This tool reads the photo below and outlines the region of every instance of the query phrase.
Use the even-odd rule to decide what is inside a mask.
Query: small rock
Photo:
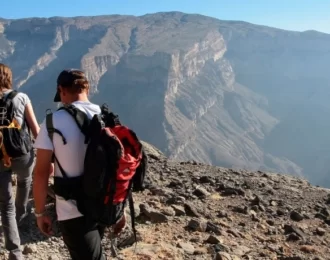
[[[287,213],[285,211],[281,209],[277,209],[276,213],[277,213],[278,216],[283,216]]]
[[[163,214],[159,212],[155,211],[151,211],[150,213],[149,211],[148,218],[150,218],[151,222],[156,223],[160,223],[167,222],[168,220],[167,216],[166,216]]]
[[[211,244],[216,244],[223,243],[222,239],[216,236],[210,235],[205,242]]]
[[[197,248],[196,250],[195,248],[194,255],[206,255],[208,252],[206,248]]]
[[[53,255],[52,255],[48,257],[48,260],[59,260],[61,259],[57,257],[59,256]]]
[[[221,193],[222,196],[227,196],[236,195],[245,196],[245,194],[244,190],[237,188],[235,188],[227,187],[223,189]]]
[[[175,216],[176,214],[175,210],[171,207],[166,207],[162,209],[161,212],[162,213],[167,216]]]
[[[215,260],[233,260],[232,258],[228,253],[224,252],[218,252],[216,255]]]
[[[329,193],[328,198],[326,198],[326,204],[329,204],[330,206],[330,195]]]
[[[246,207],[235,206],[233,209],[233,212],[235,212],[247,215],[248,213],[248,208]]]
[[[185,215],[185,211],[183,207],[176,205],[172,205],[171,207],[173,208],[175,212],[175,216],[183,216]]]
[[[225,252],[229,253],[230,252],[230,248],[227,246],[221,243],[217,244],[216,244],[212,246],[212,248],[214,253],[221,252]]]
[[[219,211],[217,217],[222,218],[227,218],[228,216],[228,214],[224,211]]]
[[[325,229],[319,227],[316,229],[316,233],[320,236],[326,235],[324,234],[326,233]]]
[[[194,254],[195,249],[193,245],[188,243],[180,242],[179,242],[177,246],[180,248],[182,248],[186,253],[190,254]]]
[[[286,240],[289,241],[297,241],[301,239],[301,237],[299,237],[296,233],[292,233],[288,235]]]
[[[299,236],[299,237],[304,238],[305,236],[304,232],[299,228],[292,225],[289,225],[285,224],[284,226],[285,234],[294,233]]]
[[[31,244],[29,245],[25,245],[24,249],[23,250],[23,254],[29,254],[37,252],[38,250],[37,246],[35,244]]]
[[[167,216],[150,208],[147,204],[140,204],[140,208],[141,212],[149,218],[151,222],[156,223],[158,223],[167,222],[168,220]]]
[[[328,217],[330,216],[330,211],[326,208],[322,208],[320,212],[322,214]]]
[[[272,226],[276,225],[275,224],[274,220],[269,219],[266,221],[268,225]]]
[[[270,201],[270,206],[277,206],[277,202],[273,200]]]
[[[167,189],[163,187],[162,188],[156,187],[150,187],[150,191],[153,195],[160,196],[169,197],[171,195],[172,191],[169,189]]]
[[[256,195],[254,199],[252,200],[251,201],[251,205],[253,205],[257,206],[263,203],[264,203],[260,197]]]
[[[128,234],[123,237],[122,239],[122,236],[119,242],[118,240],[117,247],[120,248],[127,247],[132,245],[136,242],[135,241],[134,233],[132,232]],[[136,235],[137,242],[142,241],[142,238],[140,233],[138,231]]]
[[[157,161],[159,161],[161,159],[159,155],[157,154],[148,154],[148,158],[149,157]]]
[[[245,246],[237,246],[237,247],[233,249],[233,252],[235,255],[242,256],[246,254],[251,251],[251,249]]]
[[[219,227],[211,222],[209,221],[208,220],[207,225],[206,231],[209,232],[211,231],[212,232],[216,234],[217,235],[221,235],[221,231]]]
[[[238,238],[239,237],[240,237],[239,233],[237,231],[230,229],[228,229],[227,232],[228,234],[232,234],[233,236]]]
[[[300,247],[300,249],[302,252],[309,253],[315,253],[318,251],[312,246],[308,245],[304,245]]]
[[[188,241],[195,243],[200,243],[202,240],[202,238],[198,236],[194,237],[193,237]]]
[[[250,210],[249,213],[249,215],[253,216],[253,215],[257,216],[257,214],[255,210]]]
[[[299,256],[282,256],[277,259],[279,260],[303,260],[303,258]]]
[[[202,187],[197,187],[193,193],[196,196],[201,199],[203,199],[209,196],[210,194],[207,190]]]
[[[253,205],[251,208],[252,211],[258,212],[260,209],[259,210],[259,205]]]
[[[206,231],[207,227],[207,222],[203,220],[191,219],[188,224],[188,227],[193,230],[195,231],[204,232]]]
[[[326,220],[328,218],[326,216],[321,213],[316,213],[314,217],[322,220]]]
[[[294,212],[293,210],[290,214],[290,218],[295,221],[302,221],[304,218],[300,213],[294,210]]]
[[[200,183],[205,183],[203,184],[207,183],[214,184],[214,180],[209,176],[203,176],[199,179]]]
[[[200,215],[195,207],[187,203],[185,203],[184,206],[184,208],[186,215],[194,217],[200,217]]]
[[[141,213],[142,213],[146,215],[148,215],[149,211],[150,213],[150,209],[149,205],[145,204],[141,204],[139,205],[140,209]]]
[[[256,214],[252,214],[251,217],[252,220],[256,222],[260,222],[260,220],[257,216]]]

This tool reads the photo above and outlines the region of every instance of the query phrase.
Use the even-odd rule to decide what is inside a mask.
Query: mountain
[[[135,246],[127,206],[127,226],[117,239],[118,257],[111,257],[109,229],[106,232],[102,242],[108,259],[132,259],[141,260],[150,259],[201,260],[241,260],[245,259],[266,260],[270,259],[287,260],[318,260],[329,259],[330,227],[330,190],[313,186],[305,180],[287,175],[226,169],[221,167],[214,167],[194,162],[176,162],[169,160],[156,148],[144,142],[149,161],[146,190],[140,193],[133,193],[135,205],[137,237],[138,242]],[[65,260],[70,258],[63,242],[56,218],[54,201],[49,197],[47,201],[47,210],[53,221],[53,236],[47,237],[41,234],[37,227],[35,217],[31,214],[28,221],[19,229],[26,260]],[[4,250],[0,250],[0,259],[7,259],[8,253]],[[0,239],[0,249],[4,246]],[[31,206],[34,207],[31,199]]]
[[[330,96],[330,75],[328,71],[330,63],[330,35],[314,31],[298,32],[288,31],[237,21],[223,21],[200,15],[170,12],[143,15],[138,17],[114,15],[108,16],[64,18],[59,17],[10,20],[0,20],[0,61],[8,64],[13,68],[16,87],[30,95],[40,122],[44,117],[46,108],[56,108],[52,101],[56,86],[56,77],[63,68],[76,67],[84,69],[91,81],[92,101],[109,104],[112,109],[121,116],[123,122],[135,129],[140,137],[157,147],[173,160],[193,160],[219,166],[252,170],[264,170],[306,177],[314,184],[330,187],[330,106],[328,100]]]

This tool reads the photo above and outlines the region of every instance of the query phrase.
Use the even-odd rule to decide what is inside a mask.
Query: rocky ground
[[[292,260],[309,259],[313,260],[330,259],[330,190],[312,186],[304,180],[282,175],[260,172],[237,171],[190,162],[170,162],[157,150],[147,144],[150,164],[147,190],[140,194],[134,194],[138,235],[138,244],[133,244],[130,224],[117,241],[118,257],[111,258],[111,249],[108,233],[103,242],[109,259],[214,259],[219,260],[257,259]],[[22,243],[26,259],[69,259],[67,251],[57,231],[53,237],[47,238],[41,235],[35,225],[34,216],[31,220],[21,231]],[[53,201],[49,198],[49,208],[54,217],[54,230],[57,230]],[[6,259],[7,253],[1,248],[0,259]],[[3,237],[0,245],[3,249]]]

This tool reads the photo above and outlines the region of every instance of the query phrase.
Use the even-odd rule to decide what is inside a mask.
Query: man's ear
[[[59,85],[60,96],[62,94],[64,96],[66,96],[67,92],[67,89],[62,87],[63,86]]]

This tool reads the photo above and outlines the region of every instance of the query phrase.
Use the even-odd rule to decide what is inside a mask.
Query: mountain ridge
[[[0,39],[0,62],[8,63],[13,69],[15,86],[30,95],[39,121],[44,117],[46,108],[57,108],[51,103],[57,75],[64,67],[76,67],[84,69],[92,85],[91,101],[101,103],[106,102],[119,114],[124,122],[136,130],[143,139],[157,146],[172,159],[181,160],[193,159],[215,165],[253,170],[268,170],[307,177],[314,183],[330,186],[330,182],[326,182],[330,156],[325,152],[330,143],[326,131],[330,126],[326,122],[330,109],[326,98],[330,89],[327,70],[330,58],[330,35],[311,32],[296,32],[243,22],[224,21],[200,15],[177,12],[162,12],[135,17],[118,15],[70,18],[51,18],[23,19],[1,22]]]
[[[163,12],[159,11],[161,12],[147,13],[140,15],[109,14],[95,15],[89,15],[67,16],[51,16],[47,17],[37,16],[17,18],[8,18],[0,17],[0,21],[4,22],[7,21],[12,21],[27,20],[27,21],[35,19],[53,20],[60,19],[58,20],[67,19],[67,20],[74,19],[72,20],[79,19],[85,19],[92,18],[90,19],[101,18],[115,17],[120,18],[142,18],[150,16],[161,15],[182,15],[195,16],[212,20],[222,23],[240,24],[245,25],[256,27],[289,32],[295,33],[318,34],[324,34],[329,36],[330,34],[326,32],[318,31],[313,29],[303,30],[304,31],[285,29],[268,25],[264,25],[250,22],[242,20],[226,20],[202,14],[196,13],[189,13],[178,11],[171,11]]]

